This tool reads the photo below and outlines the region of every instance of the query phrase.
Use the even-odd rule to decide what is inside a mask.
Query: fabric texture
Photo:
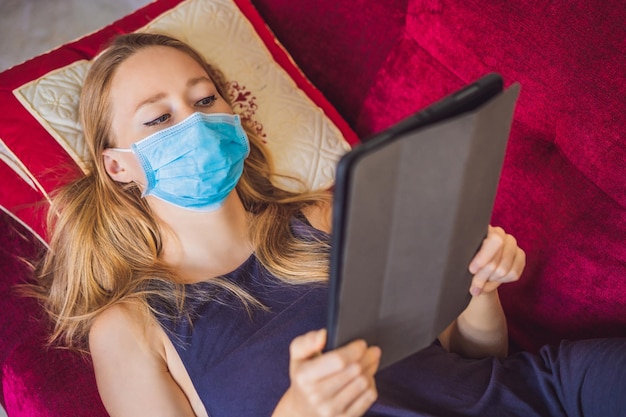
[[[31,270],[27,262],[37,258],[44,249],[42,242],[23,228],[21,224],[4,214],[0,223],[0,268],[2,275],[0,282],[0,310],[3,314],[3,319],[0,323],[0,356],[2,389],[0,399],[9,416],[49,417],[60,416],[94,417],[107,415],[101,402],[96,387],[92,367],[88,359],[67,351],[46,347],[46,333],[49,328],[43,312],[35,300],[21,296],[16,285],[20,284],[31,277]]]
[[[3,186],[0,186],[0,211],[14,220],[19,222],[26,232],[29,232],[39,239],[45,235],[45,217],[47,210],[47,203],[43,203],[41,194],[29,178],[20,176],[18,167],[5,160],[0,160],[0,178],[2,178]]]
[[[522,87],[491,224],[501,226],[514,235],[527,254],[527,268],[520,282],[502,287],[500,294],[508,319],[512,350],[537,350],[545,343],[557,344],[559,340],[626,335],[626,222],[625,151],[626,85],[622,76],[626,63],[626,12],[621,1],[586,0],[577,2],[561,0],[482,1],[426,0],[318,0],[314,3],[285,0],[252,0],[261,17],[309,80],[363,139],[489,71],[501,72],[508,84],[519,80]],[[28,271],[13,255],[31,256],[42,245],[35,240],[15,237],[24,230],[4,213],[0,225],[2,310],[6,318],[0,326],[0,358],[3,390],[0,397],[11,417],[56,416],[105,416],[94,385],[92,367],[75,356],[46,350],[40,342],[45,326],[37,305],[16,295],[11,286],[29,277]],[[77,55],[93,56],[96,47],[78,43],[55,54],[55,68],[75,61]],[[28,125],[32,134],[43,134],[40,125],[31,124],[32,116],[19,111],[10,122],[2,118],[0,139],[9,131]],[[12,80],[17,86],[32,80],[35,75],[13,71]],[[34,156],[55,156],[57,150],[42,146]],[[95,36],[131,29],[121,24]],[[38,77],[50,70],[40,67]],[[31,160],[39,170],[46,168]]]

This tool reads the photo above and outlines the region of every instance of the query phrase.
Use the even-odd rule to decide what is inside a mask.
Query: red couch
[[[626,24],[626,10],[622,0],[588,0],[575,2],[562,0],[479,1],[409,0],[318,0],[311,2],[287,0],[252,0],[265,21],[302,70],[362,138],[381,129],[491,70],[502,73],[507,84],[518,80],[522,86],[492,221],[516,236],[527,255],[527,268],[520,282],[501,288],[502,301],[508,316],[512,349],[536,350],[540,345],[570,339],[626,335]],[[16,296],[12,285],[29,278],[29,269],[15,255],[31,259],[42,247],[4,214],[0,223],[0,269],[0,309],[4,316],[0,329],[0,357],[2,385],[0,400],[11,416],[106,416],[99,400],[89,360],[61,350],[46,350],[43,345],[46,326],[36,302]]]

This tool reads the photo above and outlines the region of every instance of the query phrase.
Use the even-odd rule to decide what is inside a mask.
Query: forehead
[[[120,64],[114,73],[111,84],[111,98],[113,105],[121,100],[125,102],[136,100],[141,100],[144,94],[154,94],[155,89],[175,88],[180,84],[184,83],[191,78],[208,75],[201,65],[190,56],[175,48],[163,46],[150,46],[136,52]]]

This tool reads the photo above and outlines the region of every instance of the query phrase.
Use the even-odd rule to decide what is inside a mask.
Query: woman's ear
[[[106,149],[102,151],[102,156],[105,169],[109,176],[115,181],[123,183],[128,183],[134,180],[131,174],[133,170],[130,168],[128,158],[134,156],[131,154],[127,154],[111,149]]]

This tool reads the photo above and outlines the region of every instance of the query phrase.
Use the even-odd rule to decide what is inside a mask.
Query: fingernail
[[[472,286],[470,289],[470,293],[474,296],[476,296],[480,295],[482,291],[481,288],[480,288],[476,286]]]

